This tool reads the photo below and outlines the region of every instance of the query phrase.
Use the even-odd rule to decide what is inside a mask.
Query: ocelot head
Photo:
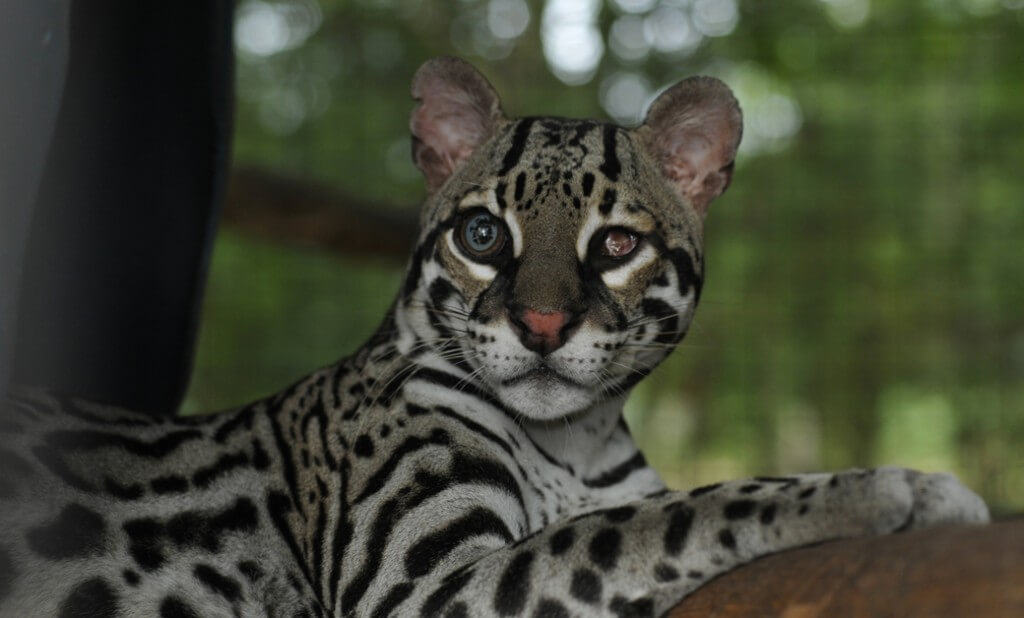
[[[693,77],[677,83],[654,100],[642,125],[629,129],[598,121],[545,117],[507,118],[491,85],[469,64],[451,57],[428,61],[414,76],[412,91],[418,104],[411,116],[414,161],[424,175],[429,194],[421,218],[421,235],[395,315],[406,336],[407,353],[430,350],[468,371],[506,406],[528,419],[553,421],[623,394],[657,365],[685,335],[700,295],[703,268],[702,223],[710,202],[728,187],[742,130],[741,110],[728,87],[712,77]]]

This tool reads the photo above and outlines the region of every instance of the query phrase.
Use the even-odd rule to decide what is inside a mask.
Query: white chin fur
[[[510,385],[495,385],[495,391],[502,403],[527,419],[542,421],[557,420],[584,410],[597,403],[597,393],[595,389],[575,386],[559,380],[543,376],[532,376]]]

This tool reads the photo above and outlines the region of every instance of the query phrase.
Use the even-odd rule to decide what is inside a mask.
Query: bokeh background
[[[740,476],[891,463],[959,473],[1003,514],[1024,507],[1024,0],[789,0],[780,3],[755,0],[240,0],[236,14],[237,108],[234,146],[235,174],[214,253],[187,412],[223,408],[270,392],[351,352],[371,333],[395,295],[406,257],[400,249],[369,249],[378,234],[384,247],[388,220],[400,231],[413,220],[425,191],[408,155],[409,80],[419,63],[437,54],[455,54],[471,60],[495,85],[509,114],[587,116],[635,123],[658,90],[689,74],[715,74],[733,87],[745,112],[745,135],[733,186],[713,205],[706,225],[707,283],[694,326],[685,342],[634,394],[626,410],[629,423],[653,465],[676,487]],[[357,227],[361,211],[386,220],[352,242],[318,233],[333,226]]]

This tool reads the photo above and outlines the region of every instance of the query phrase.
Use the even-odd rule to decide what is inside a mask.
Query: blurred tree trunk
[[[898,617],[959,618],[1024,616],[1024,519],[977,527],[942,527],[895,535],[842,540],[769,556],[715,579],[687,598],[668,614],[669,618],[726,618],[754,616],[784,616],[788,618]]]

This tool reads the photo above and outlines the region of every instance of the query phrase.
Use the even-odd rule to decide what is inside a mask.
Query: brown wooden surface
[[[902,617],[951,618],[1002,617],[1024,618],[1024,518],[985,526],[936,528],[889,536],[842,540],[765,557],[707,583],[668,614],[670,618],[726,618],[756,616],[779,616],[787,618]]]

